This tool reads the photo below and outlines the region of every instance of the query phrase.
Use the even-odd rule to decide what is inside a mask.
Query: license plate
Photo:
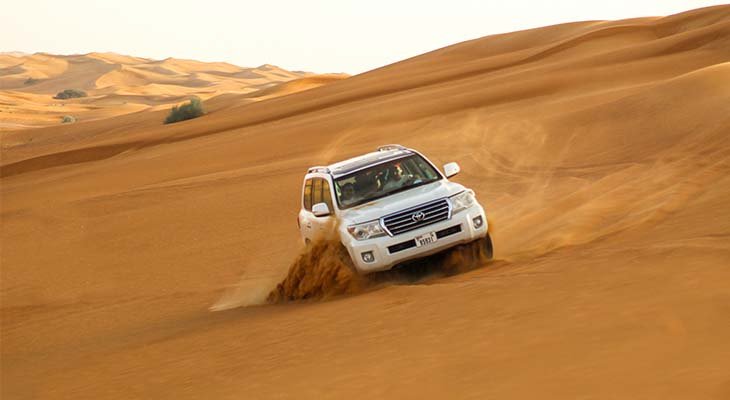
[[[431,233],[426,234],[415,237],[415,239],[416,247],[420,247],[426,245],[432,244],[432,243],[436,242],[437,238],[435,233],[431,231]]]

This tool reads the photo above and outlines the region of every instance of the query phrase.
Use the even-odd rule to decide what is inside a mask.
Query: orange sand
[[[730,112],[730,6],[717,6],[666,17],[572,23],[487,37],[452,46],[363,74],[300,92],[251,103],[223,95],[206,117],[162,126],[165,110],[147,111],[74,124],[3,133],[2,162],[1,397],[7,399],[169,398],[174,399],[327,398],[722,399],[730,397]],[[497,260],[489,266],[446,278],[392,285],[336,300],[208,311],[233,284],[266,294],[282,278],[300,250],[295,219],[302,175],[309,165],[324,164],[369,151],[384,143],[399,143],[420,149],[437,162],[459,161],[463,172],[454,179],[474,188],[489,213]],[[113,85],[163,72],[153,69],[110,69],[102,75]],[[73,67],[68,59],[39,62],[38,74],[52,75]],[[87,60],[98,68],[108,68],[106,63],[136,60]],[[88,75],[67,73],[69,81],[84,82]],[[128,85],[129,93],[145,92],[149,86]],[[159,66],[177,76],[178,64]]]

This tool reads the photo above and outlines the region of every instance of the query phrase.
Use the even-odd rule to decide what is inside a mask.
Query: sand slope
[[[2,328],[2,398],[525,398],[727,398],[730,394],[730,324],[730,161],[730,6],[720,6],[659,18],[574,23],[487,37],[459,44],[317,88],[256,102],[221,95],[206,117],[168,126],[159,124],[166,111],[148,111],[68,126],[6,132],[2,150],[2,278],[0,285]],[[244,308],[214,313],[207,311],[230,286],[240,282],[244,293],[264,293],[280,280],[299,251],[295,219],[302,176],[307,166],[335,161],[393,142],[420,148],[436,162],[460,161],[463,172],[454,179],[474,188],[489,212],[497,260],[487,267],[445,279],[395,285],[329,302]]]
[[[288,71],[272,65],[264,65],[254,68],[243,68],[223,62],[203,62],[170,58],[162,60],[154,60],[111,53],[91,53],[83,55],[63,56],[38,53],[32,55],[1,53],[0,58],[0,130],[18,129],[48,125],[59,125],[62,116],[70,115],[81,121],[95,120],[139,111],[167,108],[194,95],[206,100],[220,95],[245,95],[248,100],[258,100],[255,93],[264,90],[271,90],[279,84],[306,77],[312,83],[323,84],[328,80],[345,78],[344,74],[326,75],[318,81],[318,76],[310,73]],[[65,89],[81,89],[89,94],[89,98],[62,100],[53,99],[54,95]]]

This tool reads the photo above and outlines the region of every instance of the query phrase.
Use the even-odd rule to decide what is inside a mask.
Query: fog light
[[[478,229],[482,227],[484,222],[483,218],[482,216],[478,216],[474,218],[473,219],[473,225],[475,229]]]
[[[371,263],[375,261],[374,256],[372,251],[369,251],[361,253],[361,256],[364,262],[369,263]]]

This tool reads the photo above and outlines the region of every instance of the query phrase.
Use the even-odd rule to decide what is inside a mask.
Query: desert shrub
[[[201,100],[195,96],[188,103],[178,106],[173,106],[169,114],[166,118],[164,122],[166,124],[187,120],[199,117],[205,114]]]
[[[36,83],[40,80],[30,77],[24,81],[25,86],[26,85],[31,85]]]
[[[57,95],[53,97],[56,99],[63,99],[76,98],[87,97],[87,93],[82,90],[76,89],[66,89],[61,92],[57,93]]]
[[[72,123],[76,122],[76,118],[72,116],[68,115],[66,115],[62,117],[62,123]]]

